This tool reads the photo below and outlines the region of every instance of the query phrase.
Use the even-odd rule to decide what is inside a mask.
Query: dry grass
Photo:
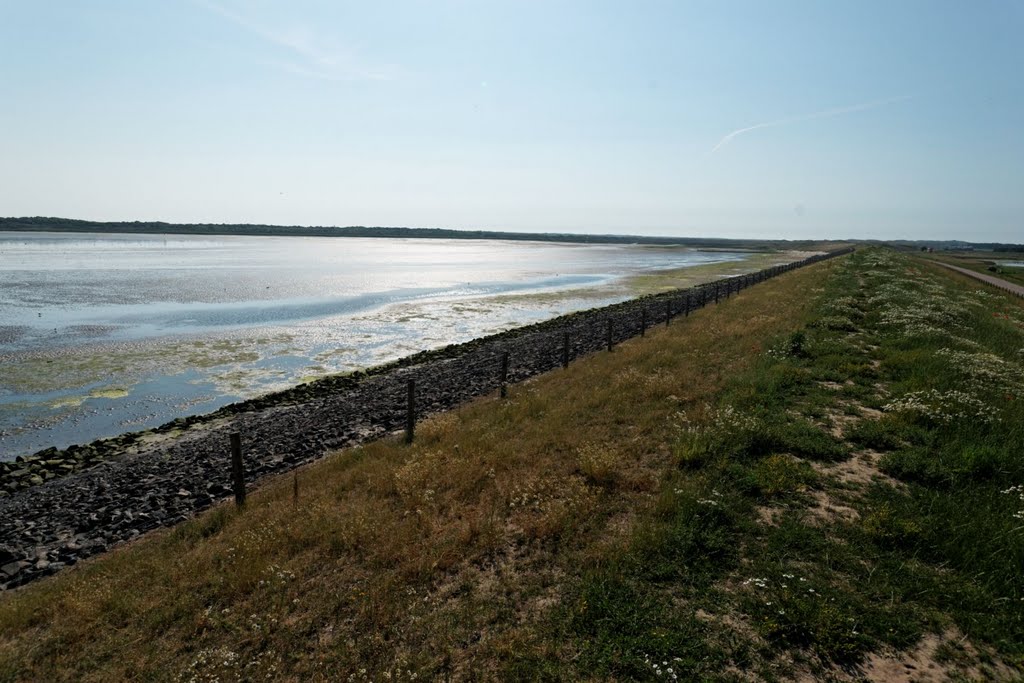
[[[252,495],[243,513],[223,505],[169,532],[160,532],[54,577],[0,597],[0,680],[394,680],[414,677],[494,678],[512,653],[526,647],[538,658],[573,657],[559,641],[545,637],[538,626],[563,598],[566,580],[587,563],[613,554],[636,516],[651,507],[660,482],[673,467],[671,450],[680,411],[699,411],[721,388],[724,380],[750,363],[766,337],[797,329],[809,303],[805,293],[821,282],[827,270],[819,265],[770,281],[646,336],[511,389],[507,401],[491,397],[423,423],[412,447],[391,439],[335,454],[299,472],[299,499],[293,501],[291,474],[268,482]]]

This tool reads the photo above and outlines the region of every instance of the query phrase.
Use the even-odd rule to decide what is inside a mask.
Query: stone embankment
[[[151,432],[133,434],[59,451],[51,449],[9,464],[0,485],[0,589],[13,588],[56,571],[158,527],[173,525],[231,495],[229,434],[240,432],[249,484],[265,475],[282,472],[317,459],[329,451],[373,440],[405,425],[407,380],[415,379],[417,413],[421,416],[447,410],[498,388],[503,354],[508,353],[508,382],[516,382],[559,367],[565,362],[641,334],[642,325],[664,324],[667,316],[679,316],[788,270],[852,251],[847,249],[725,280],[563,316],[546,322],[430,352],[424,352],[369,371],[325,379],[222,409],[209,415],[178,419]]]

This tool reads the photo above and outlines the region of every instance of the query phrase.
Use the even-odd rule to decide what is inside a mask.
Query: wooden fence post
[[[612,336],[613,332],[612,327],[612,319],[608,317],[607,322],[607,334],[606,332],[607,350],[610,352],[613,348],[613,341]]]
[[[570,349],[569,340],[569,335],[568,331],[563,333],[562,348],[562,364],[563,368],[569,368],[569,353]]]
[[[507,398],[507,384],[509,361],[509,352],[505,351],[502,355],[501,364],[501,370],[500,393],[501,398]]]
[[[407,382],[407,415],[405,441],[407,443],[412,443],[414,437],[416,416],[415,411],[415,380],[410,378]]]
[[[244,469],[242,455],[240,433],[234,431],[230,436],[232,471],[233,490],[235,498],[236,506],[240,507],[244,506],[246,497]]]
[[[671,298],[666,299],[666,303],[665,324],[667,328],[670,324],[672,313],[671,302]]]
[[[642,307],[641,326],[641,331],[640,336],[644,338],[647,325],[647,312],[646,307]]]

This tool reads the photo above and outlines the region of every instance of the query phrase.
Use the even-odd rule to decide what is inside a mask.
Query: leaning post
[[[231,432],[230,438],[233,489],[236,505],[240,507],[244,506],[246,497],[244,469],[242,455],[240,432]]]
[[[507,398],[507,385],[509,361],[509,352],[505,351],[502,355],[501,362],[500,393],[501,398]]]
[[[414,438],[416,415],[415,414],[415,380],[410,378],[407,382],[407,414],[405,442],[411,444]]]

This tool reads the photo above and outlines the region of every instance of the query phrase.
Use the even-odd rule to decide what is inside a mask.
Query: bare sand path
[[[1017,285],[996,277],[938,261],[931,261],[934,263],[956,271],[975,279],[980,280],[1021,297],[1024,297],[1024,286]]]

